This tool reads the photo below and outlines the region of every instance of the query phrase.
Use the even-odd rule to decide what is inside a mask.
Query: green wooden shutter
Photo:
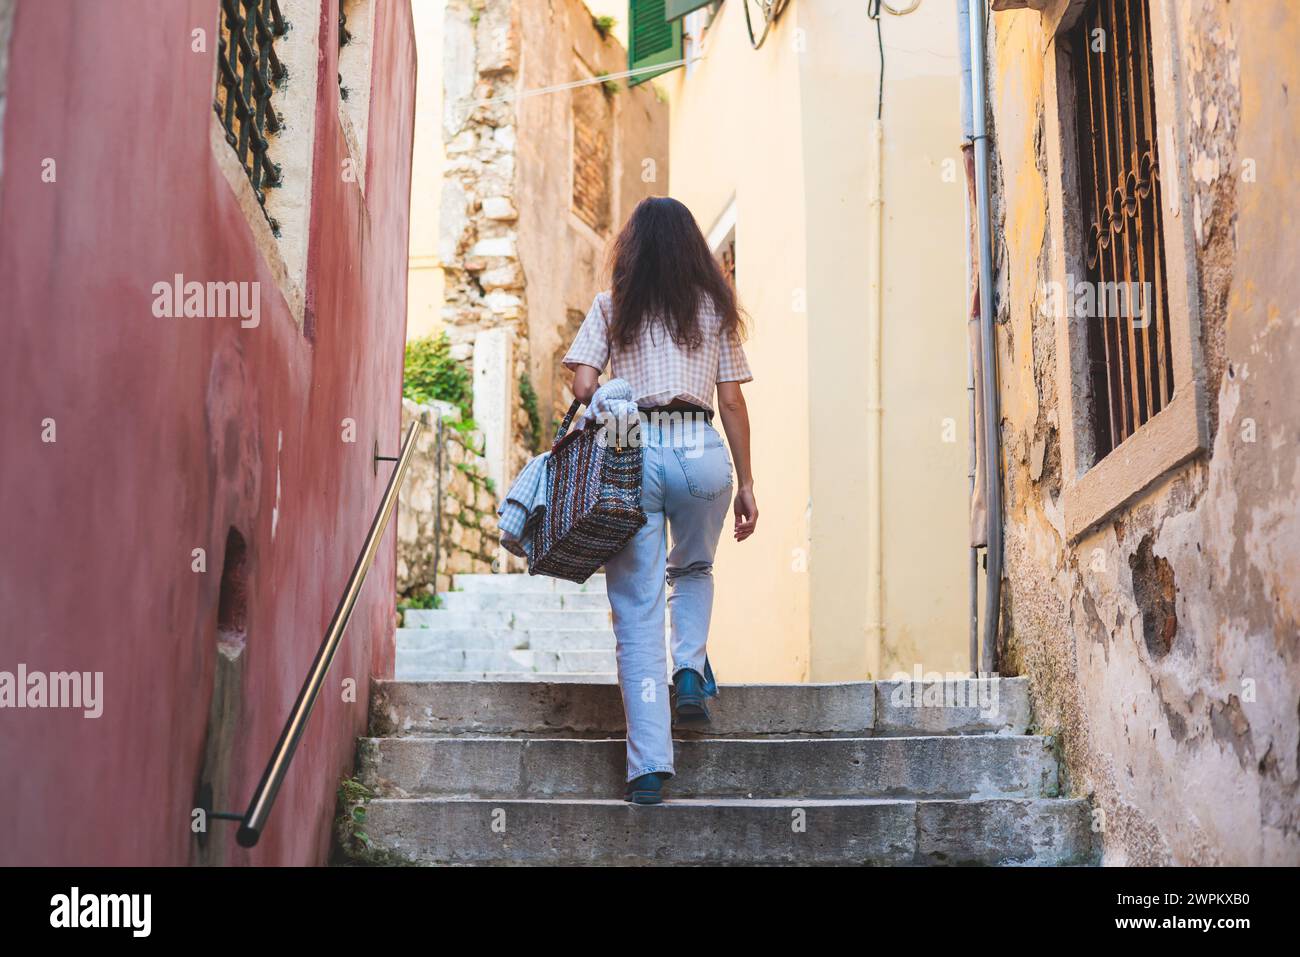
[[[679,19],[699,8],[711,4],[714,0],[666,0],[666,18],[670,21]]]
[[[680,20],[669,21],[666,15],[666,0],[629,0],[629,69],[633,70],[681,60],[683,55],[682,29]],[[669,67],[663,70],[644,73],[627,78],[630,87],[675,68]]]

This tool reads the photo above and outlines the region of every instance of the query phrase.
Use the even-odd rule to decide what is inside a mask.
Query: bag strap
[[[553,445],[559,442],[568,431],[574,417],[582,405],[581,400],[575,399],[563,419],[558,428],[553,441]]]

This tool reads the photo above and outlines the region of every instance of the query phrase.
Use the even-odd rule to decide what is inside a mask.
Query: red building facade
[[[0,2],[8,23],[0,177],[1,404],[0,693],[10,695],[0,708],[0,864],[317,864],[327,859],[336,790],[365,726],[369,679],[392,674],[394,550],[390,528],[259,846],[238,849],[232,822],[210,821],[200,842],[194,810],[208,788],[220,810],[242,811],[271,752],[356,558],[392,466],[372,457],[397,451],[399,435],[415,63],[410,4],[396,0],[279,0],[285,27],[254,24],[250,31],[286,61],[273,100],[282,129],[265,134],[284,184],[266,190],[266,217],[222,125],[218,54],[235,36],[220,1]],[[66,700],[78,688],[97,702]]]

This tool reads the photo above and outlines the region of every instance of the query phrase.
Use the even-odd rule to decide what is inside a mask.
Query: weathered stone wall
[[[452,426],[459,414],[449,404],[423,405],[403,398],[403,435],[413,419],[421,416],[425,426],[419,437],[399,499],[397,522],[397,592],[400,597],[411,598],[449,589],[451,576],[458,573],[481,573],[494,571],[499,548],[496,522],[497,495],[483,471],[482,435],[474,431],[462,432]],[[438,463],[438,421],[443,420],[441,470]]]
[[[443,132],[446,157],[440,213],[439,255],[443,265],[445,283],[442,315],[455,359],[471,361],[476,337],[483,330],[507,327],[514,341],[513,356],[526,355],[528,331],[524,273],[518,256],[516,176],[517,127],[515,94],[519,92],[520,38],[517,11],[513,1],[447,0],[444,16],[444,85]],[[513,448],[503,457],[513,475],[528,453],[517,427],[511,436],[494,436],[490,441],[504,441]],[[491,370],[489,374],[517,379],[514,360],[510,369]]]
[[[1300,792],[1298,788],[1300,673],[1300,411],[1294,381],[1300,355],[1300,275],[1294,267],[1300,202],[1293,168],[1300,140],[1290,97],[1300,88],[1300,10],[1279,0],[1241,5],[1218,0],[1165,3],[1173,14],[1182,98],[1189,108],[1181,156],[1160,155],[1162,170],[1184,160],[1194,236],[1192,248],[1210,442],[1207,451],[1169,472],[1072,544],[1064,532],[1056,346],[1052,320],[1039,309],[1051,255],[1044,136],[1044,60],[1050,41],[1035,10],[996,13],[991,19],[992,93],[996,151],[996,299],[1006,499],[1005,671],[1030,677],[1038,723],[1061,739],[1072,792],[1094,798],[1107,862],[1136,864],[1300,864]]]

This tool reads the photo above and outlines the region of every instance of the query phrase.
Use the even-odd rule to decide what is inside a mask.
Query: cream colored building
[[[685,53],[694,62],[654,80],[670,97],[671,194],[687,204],[713,242],[734,238],[737,288],[753,322],[747,349],[756,380],[745,389],[753,421],[759,532],[742,545],[724,537],[715,568],[718,585],[711,652],[723,681],[846,680],[913,670],[965,671],[967,667],[968,426],[963,185],[960,158],[959,71],[954,3],[922,0],[908,16],[884,15],[882,30],[886,62],[882,123],[875,124],[879,72],[876,32],[860,0],[790,0],[760,49],[751,49],[741,0],[727,0],[685,18]],[[626,20],[627,3],[591,1],[593,11]],[[872,445],[873,419],[879,416],[879,453]]]
[[[407,338],[412,339],[432,335],[441,329],[440,314],[443,302],[443,276],[438,249],[439,212],[445,158],[442,139],[443,78],[442,63],[444,0],[419,0],[412,5],[418,60],[416,96],[416,116],[412,162],[411,211],[409,250]]]

